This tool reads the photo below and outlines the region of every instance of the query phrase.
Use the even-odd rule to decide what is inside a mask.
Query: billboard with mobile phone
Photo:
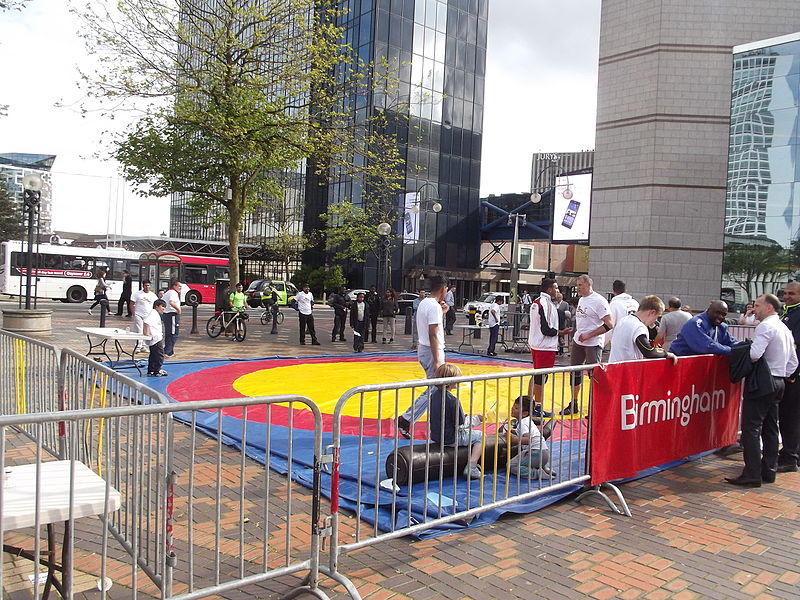
[[[413,244],[419,241],[419,212],[413,210],[417,202],[417,192],[400,193],[400,203],[402,218],[399,223],[400,231],[398,232],[402,237],[404,244]]]
[[[592,177],[591,173],[556,177],[555,193],[553,204],[553,223],[552,242],[557,243],[589,243],[589,231]]]

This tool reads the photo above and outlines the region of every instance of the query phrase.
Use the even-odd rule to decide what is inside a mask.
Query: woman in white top
[[[746,305],[746,309],[745,313],[740,316],[738,321],[739,325],[746,325],[757,326],[760,322],[756,317],[754,311],[754,307],[753,303],[749,303]]]

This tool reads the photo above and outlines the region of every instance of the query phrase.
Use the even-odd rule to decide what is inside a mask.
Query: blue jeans
[[[431,390],[430,387],[417,397],[410,407],[401,415],[410,423],[417,421],[428,409],[429,397]],[[435,360],[430,348],[432,347],[419,344],[417,349],[418,361],[425,371],[426,378],[433,378],[435,371]]]
[[[489,341],[487,349],[487,354],[491,354],[495,352],[495,346],[497,342],[499,331],[499,324],[498,324],[489,328]]]

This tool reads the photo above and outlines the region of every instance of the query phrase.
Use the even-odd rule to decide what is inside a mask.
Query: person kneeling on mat
[[[446,386],[435,386],[431,394],[428,412],[429,416],[430,437],[433,442],[442,446],[459,447],[471,445],[471,452],[469,462],[464,471],[465,475],[470,478],[478,478],[482,475],[478,465],[481,455],[482,432],[470,428],[483,420],[478,416],[467,418],[457,397],[450,392],[459,385],[455,383]],[[445,363],[436,368],[434,378],[458,377],[462,375],[462,371],[457,365]]]
[[[510,432],[509,436],[511,448],[519,450],[509,464],[510,472],[515,475],[540,479],[542,472],[550,476],[550,471],[546,466],[550,458],[548,445],[530,414],[535,401],[532,397],[527,395],[517,397],[512,407],[511,412],[512,421],[509,425]]]

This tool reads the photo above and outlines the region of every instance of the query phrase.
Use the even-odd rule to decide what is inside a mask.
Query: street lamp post
[[[23,182],[24,197],[23,210],[26,216],[27,236],[26,282],[25,305],[25,309],[31,309],[31,299],[32,277],[34,268],[33,261],[33,244],[35,228],[38,227],[38,221],[43,180],[38,174],[33,173],[23,176]]]
[[[380,237],[378,249],[379,249],[378,271],[377,276],[378,289],[381,293],[390,287],[390,271],[389,258],[390,242],[389,235],[391,232],[391,224],[382,221],[377,227],[377,232]]]
[[[424,279],[424,272],[427,266],[427,229],[428,221],[427,216],[429,212],[437,214],[442,210],[443,206],[438,196],[438,188],[433,184],[429,182],[424,182],[416,191],[414,203],[411,209],[415,214],[421,215],[424,221],[423,226],[423,249],[422,272],[421,279]],[[422,192],[429,187],[435,191],[436,196],[432,198],[426,198]],[[430,211],[428,211],[427,204],[430,204]]]
[[[522,220],[523,228],[527,222],[527,215],[520,213],[509,213],[507,224],[511,226],[511,220],[514,219],[514,236],[512,246],[510,285],[510,295],[509,304],[516,304],[518,300],[519,262],[518,263],[519,245],[519,221]]]
[[[551,274],[551,259],[554,219],[553,207],[556,188],[554,179],[564,173],[557,161],[553,161],[542,169],[537,175],[534,181],[530,198],[532,203],[537,204],[542,201],[542,192],[551,191],[550,224],[550,234],[548,238],[548,246],[546,275],[548,278]],[[554,175],[552,184],[540,188],[539,183],[544,175],[554,169],[558,170]],[[569,182],[561,195],[567,200],[571,199],[573,194]]]

